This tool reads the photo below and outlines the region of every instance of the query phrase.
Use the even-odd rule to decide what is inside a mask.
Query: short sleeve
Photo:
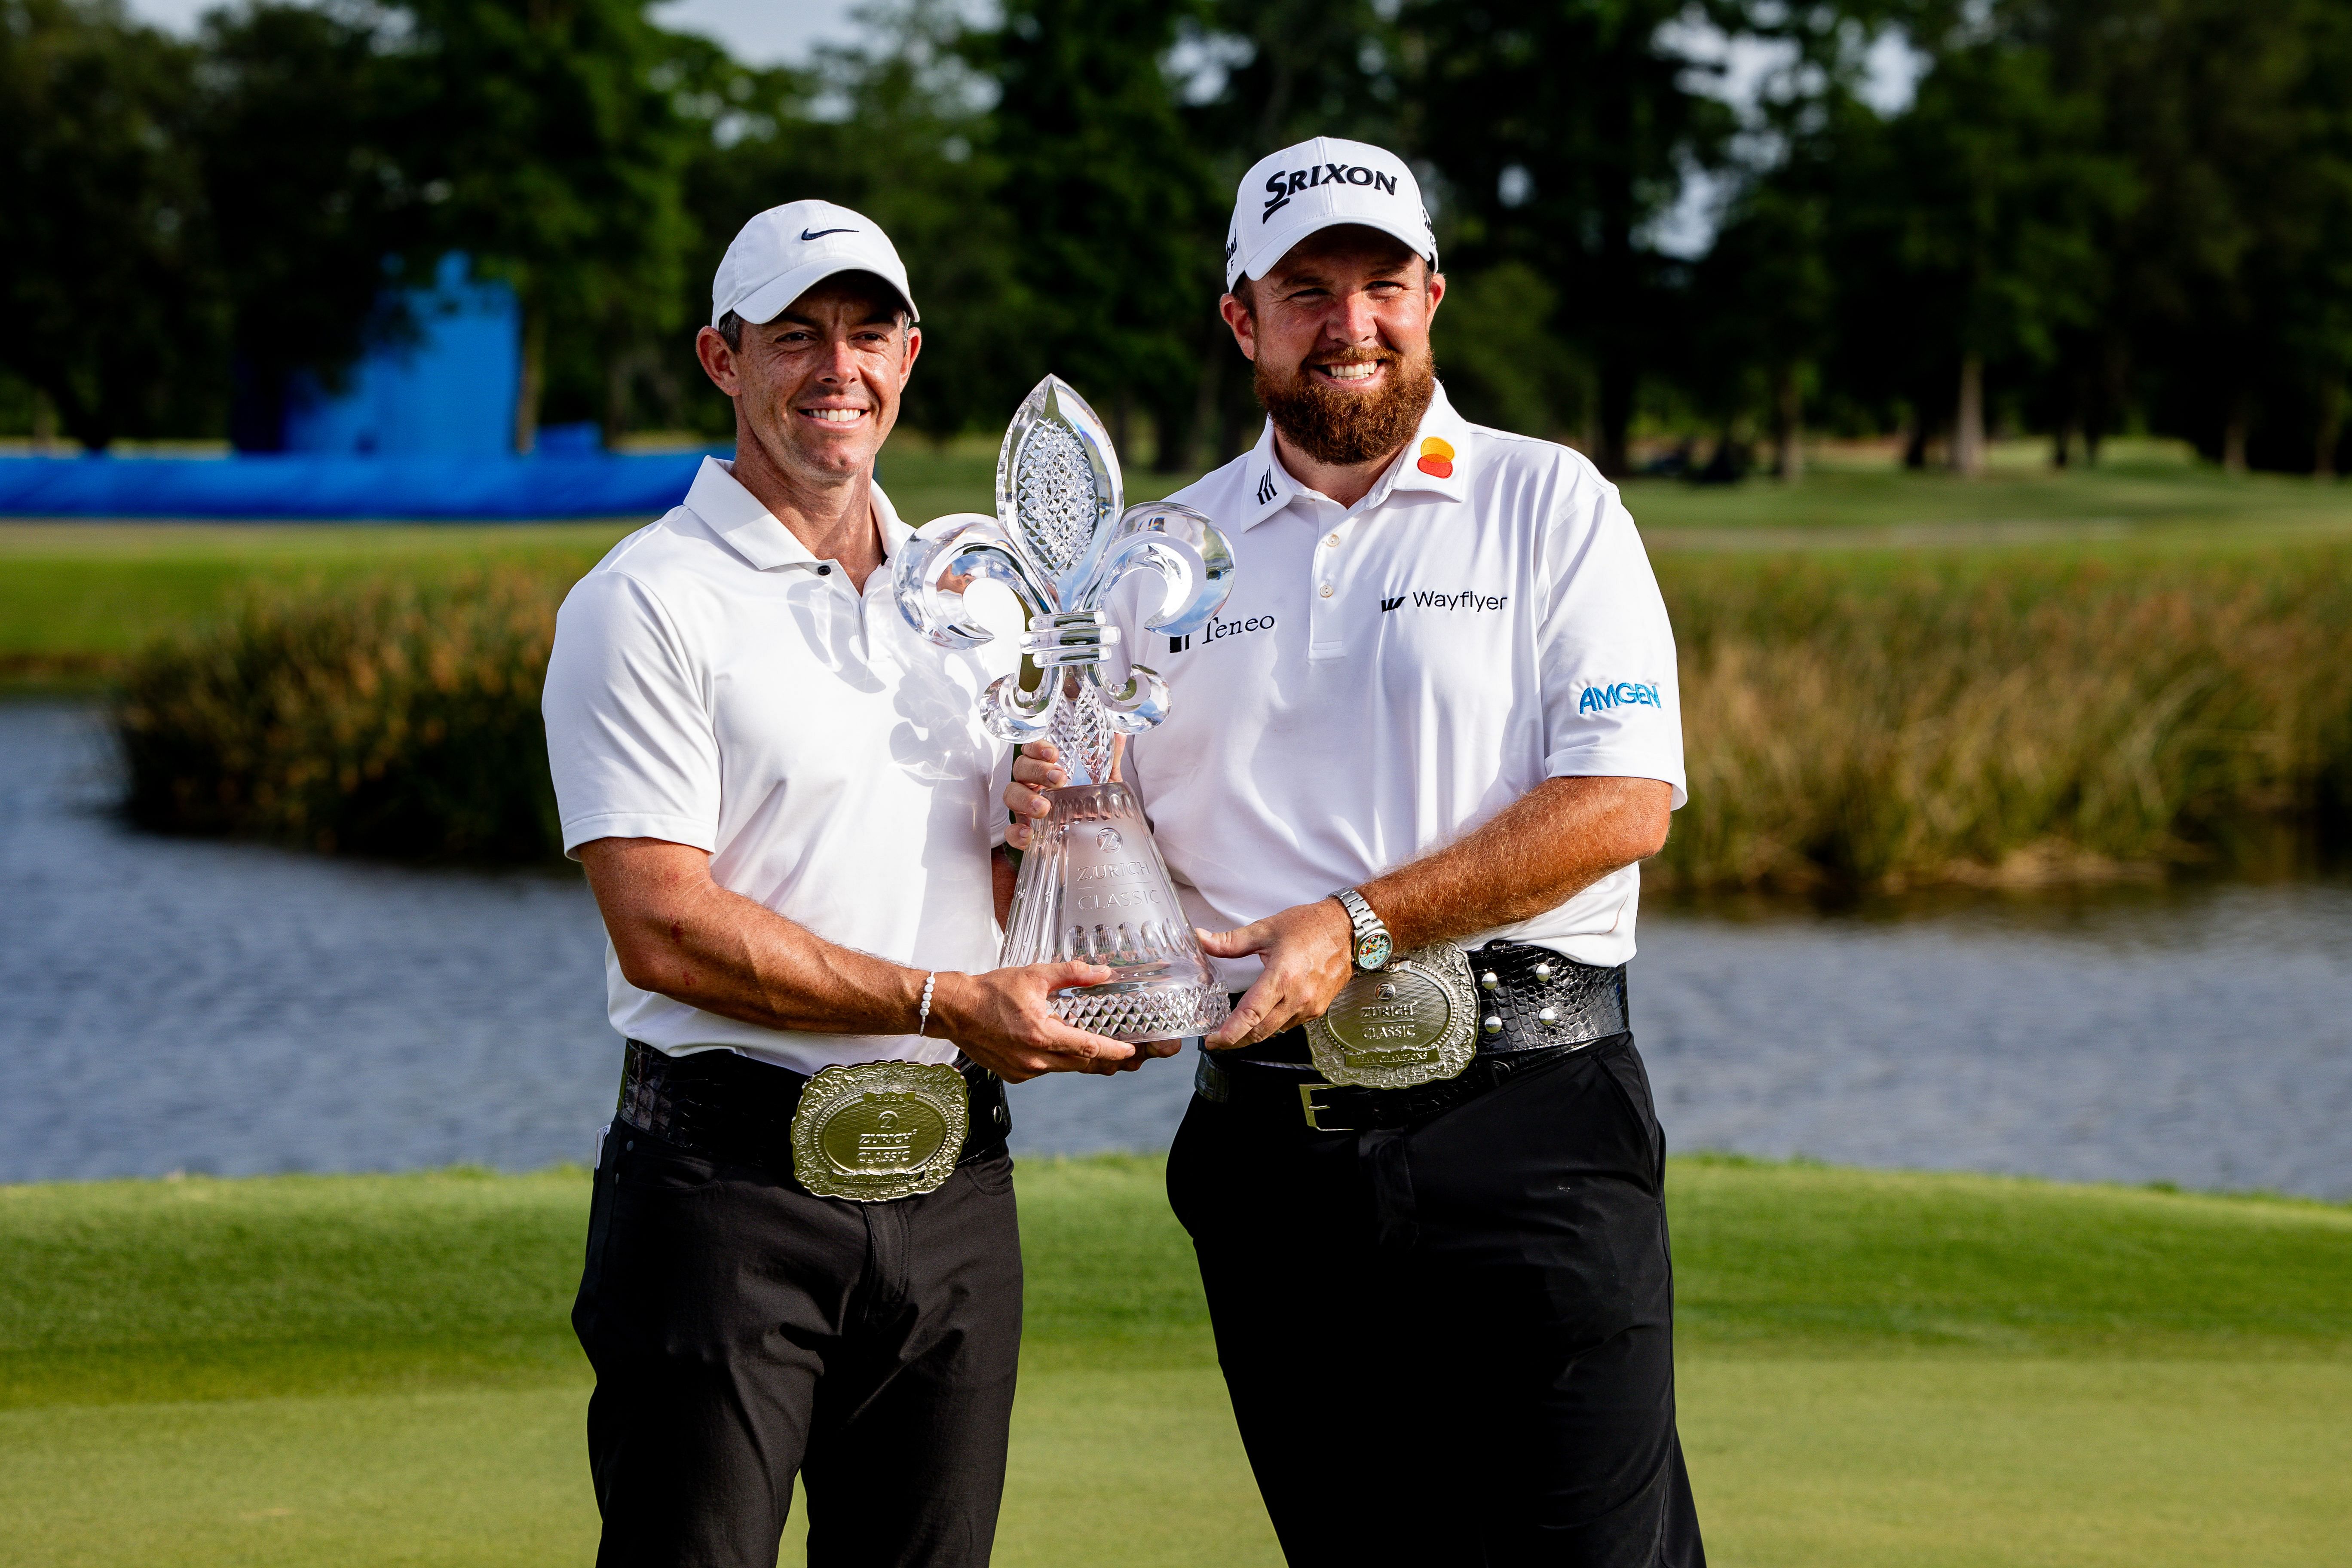
[[[1546,776],[1646,777],[1670,783],[1675,809],[1686,800],[1675,647],[1664,602],[1635,526],[1614,485],[1595,482],[1575,486],[1546,539],[1549,597],[1538,630],[1538,662],[1544,714]]]
[[[655,837],[709,851],[716,847],[721,791],[718,745],[703,685],[673,622],[649,589],[624,574],[600,569],[576,584],[560,611],[541,704],[566,856],[575,858],[578,846],[604,837]]]

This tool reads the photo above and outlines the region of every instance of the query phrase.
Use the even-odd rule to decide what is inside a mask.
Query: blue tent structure
[[[408,331],[371,348],[346,374],[342,388],[331,394],[308,375],[297,375],[286,392],[282,449],[309,455],[500,457],[511,452],[516,406],[521,386],[521,309],[510,287],[501,281],[468,281],[468,258],[455,251],[440,258],[434,287],[404,291],[400,317]]]
[[[281,451],[213,458],[27,457],[0,458],[0,516],[181,519],[493,521],[640,515],[663,511],[684,499],[703,451],[625,455],[603,452],[594,426],[547,427],[532,455],[511,452],[520,375],[520,312],[511,290],[501,281],[469,281],[467,258],[454,252],[441,260],[434,287],[406,291],[400,301],[410,330],[371,348],[331,392],[305,376],[288,386]]]
[[[681,502],[704,454],[687,452],[642,455],[365,458],[346,456],[246,455],[219,458],[0,458],[0,515],[49,518],[98,517],[157,519],[509,521],[656,514]]]

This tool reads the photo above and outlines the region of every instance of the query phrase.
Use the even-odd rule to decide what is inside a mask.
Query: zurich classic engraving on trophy
[[[1166,716],[1169,690],[1156,671],[1136,663],[1123,687],[1106,688],[1101,659],[1121,636],[1101,606],[1117,584],[1134,573],[1157,573],[1161,603],[1148,629],[1181,638],[1205,625],[1226,600],[1234,563],[1224,537],[1202,512],[1168,501],[1125,506],[1117,454],[1098,418],[1070,386],[1050,374],[1024,399],[1005,435],[996,471],[997,515],[952,514],[928,523],[898,555],[893,589],[904,617],[934,644],[964,648],[990,640],[990,633],[965,619],[961,586],[970,578],[1001,581],[1023,602],[1030,622],[1020,648],[1044,675],[1034,690],[1023,690],[1018,675],[998,679],[982,697],[983,722],[1000,740],[1053,742],[1072,784],[1054,792],[1021,867],[1000,960],[1006,965],[1071,960],[1102,963],[1117,972],[1108,983],[1061,993],[1055,1009],[1072,1025],[1126,1040],[1203,1035],[1225,1017],[1229,1005],[1192,933],[1132,790],[1109,778],[1115,736],[1140,734]]]

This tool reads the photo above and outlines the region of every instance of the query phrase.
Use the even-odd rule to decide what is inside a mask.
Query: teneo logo
[[[1386,195],[1396,195],[1398,184],[1396,175],[1381,174],[1365,166],[1327,163],[1309,169],[1277,173],[1268,177],[1265,188],[1270,195],[1260,217],[1262,224],[1289,202],[1291,196],[1327,184],[1342,184],[1375,189]]]
[[[1381,598],[1381,613],[1392,611],[1409,603],[1415,608],[1479,612],[1498,611],[1507,604],[1509,595],[1487,595],[1468,590],[1450,594],[1440,592],[1415,591],[1407,595]]]
[[[1261,478],[1255,490],[1255,501],[1261,505],[1268,504],[1274,500],[1278,489],[1270,468]]]
[[[1622,706],[1663,707],[1659,686],[1655,682],[1621,681],[1611,684],[1588,686],[1580,695],[1578,709],[1579,714],[1612,710]]]
[[[1169,638],[1169,650],[1171,654],[1187,650],[1197,641],[1203,645],[1246,633],[1273,630],[1276,619],[1272,614],[1228,620],[1213,619],[1199,632],[1191,636]]]

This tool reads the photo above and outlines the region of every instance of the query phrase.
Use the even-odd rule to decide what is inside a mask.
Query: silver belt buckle
[[[1308,1022],[1305,1028],[1314,1066],[1330,1084],[1382,1089],[1409,1088],[1460,1075],[1475,1055],[1477,995],[1466,953],[1453,942],[1437,942],[1397,957],[1384,970],[1359,974],[1347,983],[1324,1016]]]
[[[791,1123],[793,1173],[803,1186],[813,1194],[863,1202],[884,1202],[929,1192],[943,1184],[957,1164],[969,1128],[969,1088],[962,1075],[952,1066],[897,1060],[830,1067],[818,1072],[805,1087]]]

